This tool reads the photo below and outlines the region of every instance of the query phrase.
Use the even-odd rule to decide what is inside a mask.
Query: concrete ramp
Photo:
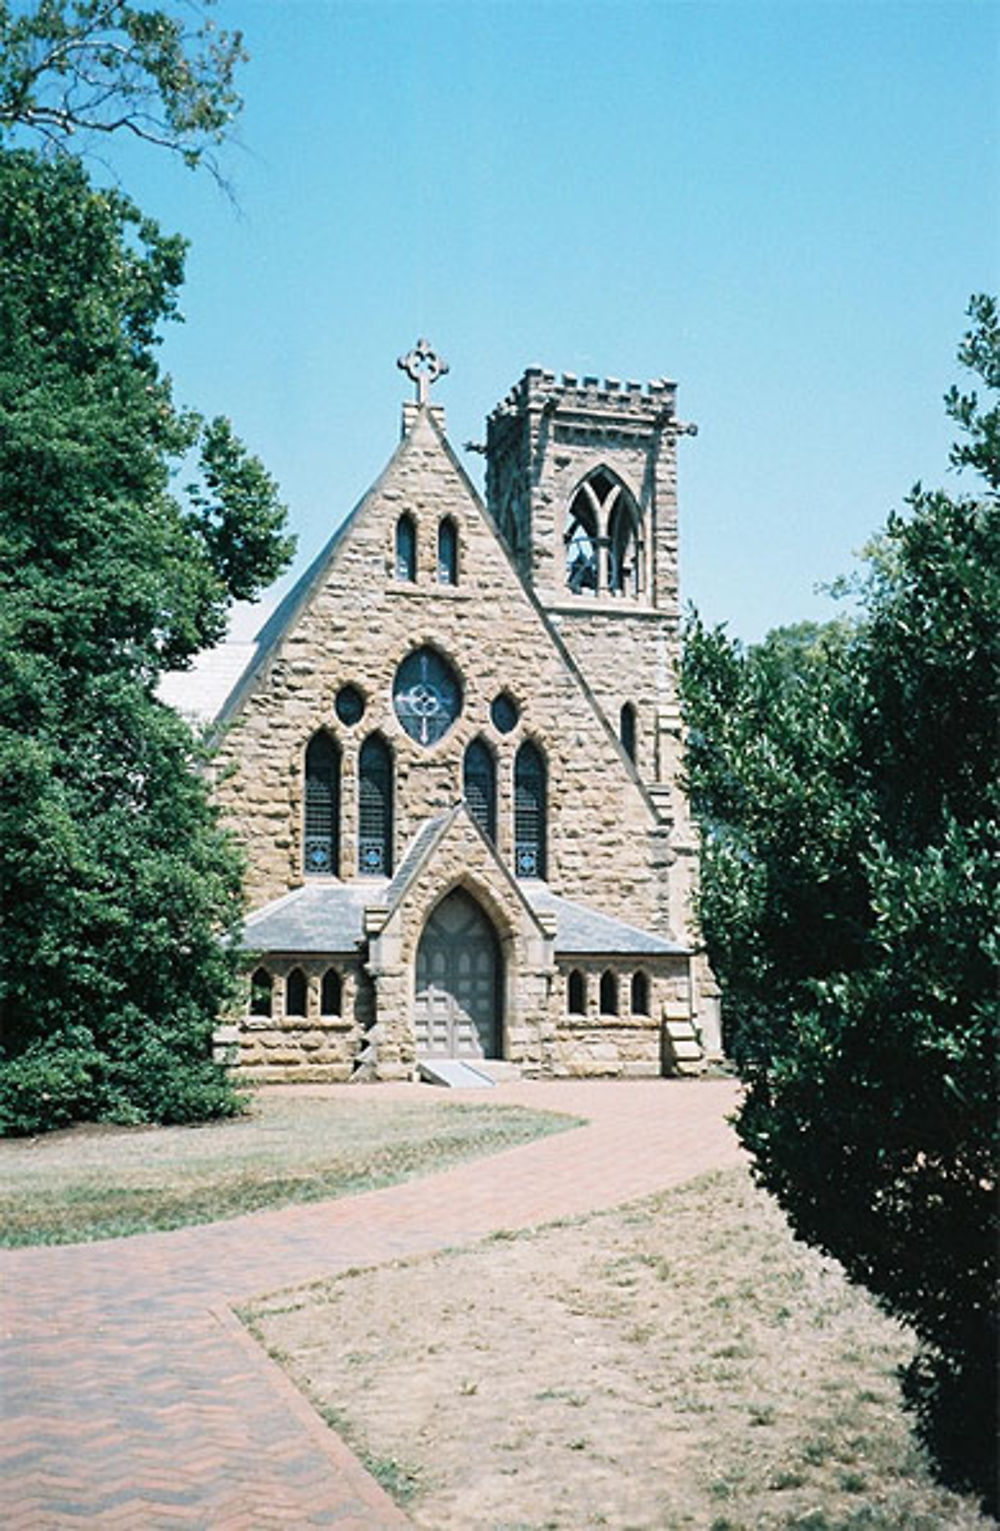
[[[495,1082],[488,1074],[463,1061],[451,1059],[419,1060],[418,1066],[420,1078],[425,1082],[449,1088],[495,1088]]]

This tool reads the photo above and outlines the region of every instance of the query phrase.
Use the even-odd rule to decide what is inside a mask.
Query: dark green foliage
[[[997,414],[952,390],[948,410],[971,434],[974,452],[956,447],[953,461],[981,469],[989,486],[977,500],[914,490],[908,516],[894,516],[869,553],[859,618],[822,628],[778,631],[749,651],[694,622],[688,634],[682,681],[690,733],[689,773],[694,805],[705,830],[700,913],[708,949],[723,989],[729,1048],[748,1086],[738,1125],[762,1182],[775,1193],[800,1236],[833,1256],[893,1314],[913,1326],[921,1346],[903,1387],[922,1436],[950,1484],[974,1488],[996,1509],[997,1188],[1000,1159],[996,1090],[1000,953],[1000,788],[997,768],[1000,709],[1000,513]],[[977,298],[962,354],[991,389],[1000,382],[1000,331],[992,301]]]
[[[0,891],[5,919],[0,965],[0,1131],[23,1131],[83,1116],[180,1121],[232,1108],[233,1097],[210,1057],[211,1027],[232,991],[235,958],[220,938],[237,924],[241,908],[239,857],[218,828],[207,797],[200,747],[185,724],[155,698],[158,677],[222,636],[229,600],[252,595],[278,573],[290,552],[273,483],[221,420],[209,423],[176,408],[153,353],[158,325],[174,313],[184,245],[164,236],[121,195],[95,191],[77,162],[0,152],[0,779]],[[181,498],[171,482],[195,452],[202,458],[198,484]]]

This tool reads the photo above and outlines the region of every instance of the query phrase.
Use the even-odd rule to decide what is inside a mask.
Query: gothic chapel
[[[261,1079],[411,1078],[438,1060],[462,1060],[487,1075],[638,1076],[696,1070],[718,1047],[717,991],[693,937],[688,909],[697,849],[678,779],[680,728],[673,670],[678,626],[676,470],[678,423],[672,382],[628,383],[529,369],[487,420],[485,506],[447,440],[443,412],[429,388],[446,366],[423,340],[399,363],[416,385],[416,400],[404,404],[402,440],[379,478],[266,623],[220,710],[215,793],[249,856],[246,1006],[217,1032],[240,1066]]]

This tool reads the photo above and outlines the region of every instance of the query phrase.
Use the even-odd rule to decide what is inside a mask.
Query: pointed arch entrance
[[[503,977],[500,944],[491,921],[473,897],[460,887],[444,897],[428,918],[417,950],[414,1016],[416,1050],[419,1057],[498,1058],[502,1056],[502,997]]]

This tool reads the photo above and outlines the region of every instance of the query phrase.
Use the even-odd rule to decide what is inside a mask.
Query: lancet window
[[[445,517],[438,525],[437,580],[441,584],[454,586],[458,584],[458,536],[456,524],[451,517]]]
[[[526,741],[518,751],[515,761],[514,783],[515,791],[515,869],[517,877],[543,879],[547,876],[546,861],[547,816],[546,807],[546,772],[544,759],[539,749],[530,741]]]
[[[582,971],[577,969],[571,971],[568,978],[567,993],[567,1009],[570,1014],[582,1015],[586,1013],[586,984],[585,977]]]
[[[272,1013],[273,982],[271,974],[264,967],[258,967],[253,973],[251,978],[249,1012],[252,1017],[270,1017]]]
[[[392,845],[393,837],[393,773],[391,752],[383,738],[375,733],[366,740],[359,754],[359,813],[358,868],[360,875],[389,876],[393,867]]]
[[[463,760],[463,795],[471,815],[485,836],[492,842],[496,842],[496,768],[493,754],[482,739],[474,739],[468,747]]]
[[[632,1014],[647,1016],[650,1012],[650,1000],[649,979],[644,972],[638,971],[632,975],[631,985],[630,1006]]]
[[[336,875],[339,870],[340,758],[337,746],[327,733],[319,732],[310,740],[305,759],[304,829],[304,870],[307,875]]]
[[[285,983],[285,1015],[292,1017],[305,1017],[307,1013],[307,981],[304,973],[301,968],[295,967],[288,973]]]
[[[642,550],[638,507],[629,491],[608,469],[601,467],[587,476],[574,494],[570,503],[565,535],[567,585],[574,594],[612,594],[638,595],[642,587]]]
[[[626,703],[621,707],[620,718],[620,737],[623,748],[631,761],[636,762],[636,710],[630,703]]]
[[[395,535],[395,575],[397,580],[405,582],[415,582],[417,575],[417,540],[416,525],[412,516],[405,512],[397,521]]]
[[[340,1016],[342,1012],[342,979],[337,969],[330,967],[324,972],[321,981],[320,1010],[322,1016]]]
[[[602,975],[600,981],[600,1012],[604,1015],[616,1015],[618,1011],[618,982],[617,975],[611,970],[606,970]]]

